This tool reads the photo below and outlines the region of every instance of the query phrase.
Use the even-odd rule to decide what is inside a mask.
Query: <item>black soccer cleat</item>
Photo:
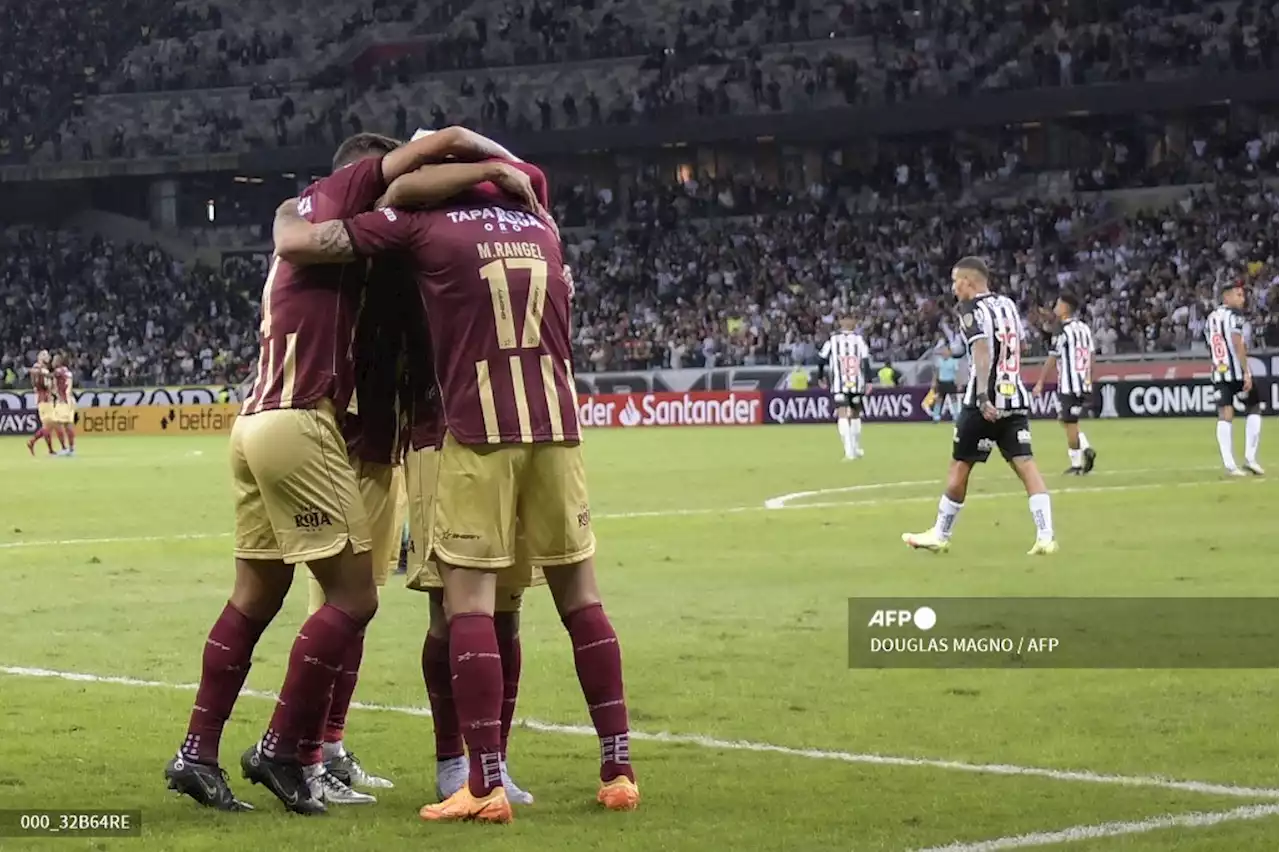
[[[1086,474],[1090,473],[1094,468],[1097,455],[1096,451],[1092,448],[1086,448],[1083,453],[1084,457],[1083,473]]]
[[[168,782],[168,788],[191,798],[203,806],[229,812],[252,811],[253,806],[236,798],[230,787],[227,773],[220,766],[197,763],[185,759],[178,754],[167,764],[164,774]]]
[[[287,810],[302,815],[320,815],[328,812],[323,802],[314,797],[303,773],[301,765],[294,761],[290,762],[266,758],[255,743],[242,755],[241,764],[244,777],[255,784],[262,784],[279,799]]]
[[[1063,475],[1072,476],[1079,476],[1084,474],[1082,468],[1072,466],[1065,470]]]

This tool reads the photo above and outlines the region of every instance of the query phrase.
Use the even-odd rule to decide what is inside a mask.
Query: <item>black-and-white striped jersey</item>
[[[865,390],[865,364],[870,355],[869,348],[861,335],[855,332],[841,330],[833,333],[823,345],[818,356],[826,362],[829,379],[829,385],[833,393],[854,394],[862,394]]]
[[[970,373],[963,400],[964,407],[979,407],[977,374],[973,357],[975,343],[981,339],[989,340],[991,359],[988,380],[988,391],[996,410],[1011,412],[1028,410],[1031,404],[1030,395],[1021,377],[1021,352],[1024,333],[1023,325],[1015,303],[1006,296],[990,293],[986,293],[960,304],[960,329],[968,347]]]
[[[1212,361],[1212,379],[1213,383],[1234,382],[1244,382],[1245,364],[1241,361],[1235,346],[1234,335],[1244,335],[1243,324],[1240,314],[1236,310],[1225,305],[1220,305],[1209,315],[1205,327],[1205,334]]]
[[[1075,396],[1086,396],[1092,394],[1092,371],[1094,348],[1094,339],[1090,328],[1083,320],[1073,317],[1064,323],[1053,343],[1057,362],[1058,376],[1058,393]]]

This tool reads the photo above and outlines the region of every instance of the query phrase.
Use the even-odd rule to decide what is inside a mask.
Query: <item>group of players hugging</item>
[[[513,805],[533,801],[507,773],[506,755],[520,672],[519,612],[525,588],[546,583],[570,637],[577,673],[600,744],[598,803],[611,810],[633,810],[640,798],[631,761],[619,642],[602,606],[592,563],[595,548],[576,410],[569,335],[572,286],[542,172],[481,135],[450,127],[403,143],[377,134],[357,134],[338,147],[331,173],[279,207],[274,228],[275,252],[261,298],[261,349],[255,383],[233,427],[230,444],[236,515],[234,588],[204,647],[201,678],[185,740],[165,771],[170,787],[209,807],[232,811],[251,809],[233,793],[218,757],[222,731],[248,674],[255,644],[281,607],[299,563],[311,574],[311,612],[294,641],[279,699],[263,736],[240,757],[244,778],[268,788],[291,812],[321,815],[329,805],[375,801],[355,788],[391,787],[391,782],[369,774],[343,744],[345,721],[361,662],[364,638],[399,539],[395,494],[406,487],[411,538],[408,586],[427,592],[431,616],[421,661],[436,734],[438,800],[422,807],[424,821],[511,822]]]
[[[43,438],[49,456],[75,456],[75,430],[76,406],[73,391],[73,373],[66,363],[66,356],[61,353],[51,356],[49,350],[43,349],[38,352],[35,364],[30,368],[29,375],[37,403],[39,427],[27,443],[27,450],[34,456],[37,443]],[[53,449],[52,440],[56,436],[60,445],[58,452]]]

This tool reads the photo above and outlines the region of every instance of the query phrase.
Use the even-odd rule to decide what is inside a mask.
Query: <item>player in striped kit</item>
[[[1082,475],[1090,473],[1095,466],[1097,454],[1079,427],[1080,417],[1091,407],[1094,342],[1090,327],[1078,315],[1080,305],[1078,297],[1070,293],[1062,293],[1055,305],[1054,313],[1060,322],[1060,329],[1053,341],[1053,349],[1047,357],[1034,390],[1037,395],[1041,393],[1046,379],[1056,365],[1058,372],[1057,392],[1059,404],[1059,418],[1066,432],[1070,467],[1065,471],[1065,475]]]
[[[1058,549],[1053,532],[1050,497],[1033,458],[1028,414],[1031,398],[1020,376],[1023,325],[1014,302],[1006,296],[990,293],[988,267],[980,257],[964,257],[952,269],[952,290],[959,301],[960,327],[968,347],[971,369],[953,439],[953,458],[934,527],[926,532],[902,534],[903,541],[913,548],[939,552],[947,550],[956,519],[964,503],[973,465],[986,462],[992,449],[998,448],[1025,486],[1037,537],[1028,555],[1052,554]]]
[[[866,363],[870,353],[864,338],[855,331],[855,320],[850,314],[839,319],[839,328],[823,345],[819,353],[819,380],[829,371],[828,385],[832,391],[837,413],[837,425],[847,461],[862,457],[864,453],[860,445],[862,422],[863,398],[872,388],[866,381]]]
[[[1265,472],[1256,460],[1260,442],[1262,422],[1260,411],[1261,399],[1253,379],[1247,355],[1241,311],[1245,303],[1246,295],[1243,281],[1233,279],[1222,284],[1222,304],[1211,313],[1205,325],[1205,333],[1212,361],[1212,378],[1219,415],[1217,437],[1222,460],[1229,476],[1246,476],[1235,463],[1233,448],[1233,422],[1235,411],[1234,403],[1238,400],[1247,412],[1246,425],[1245,469],[1259,476]]]

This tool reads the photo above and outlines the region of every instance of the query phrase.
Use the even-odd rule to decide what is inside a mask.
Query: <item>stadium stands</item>
[[[261,289],[261,271],[244,261],[231,260],[222,271],[184,264],[151,245],[116,244],[75,232],[12,227],[0,233],[0,296],[6,308],[0,315],[0,339],[6,341],[0,367],[8,385],[22,386],[37,349],[48,347],[68,348],[79,383],[86,386],[239,381],[257,350],[257,295]]]
[[[1083,291],[1104,352],[1161,352],[1187,348],[1197,342],[1220,269],[1233,269],[1261,283],[1252,315],[1257,330],[1275,321],[1277,198],[1274,186],[1253,182],[1220,185],[1214,194],[1193,191],[1165,209],[1108,219],[1103,208],[1029,203],[1013,208],[919,207],[852,216],[837,208],[663,224],[655,220],[620,231],[577,235],[567,247],[577,283],[576,360],[581,370],[809,362],[840,311],[852,309],[860,319],[875,359],[919,359],[953,333],[944,283],[955,256],[982,253],[1033,321],[1063,287]],[[0,369],[20,384],[36,347],[63,345],[74,351],[83,384],[236,381],[247,375],[255,352],[254,326],[262,269],[236,258],[219,270],[181,264],[154,247],[112,245],[66,232],[23,230],[4,234],[0,289],[8,307],[0,321],[7,347]]]
[[[946,267],[961,253],[985,254],[1035,326],[1060,287],[1084,291],[1099,343],[1109,352],[1153,352],[1194,347],[1218,275],[1245,274],[1255,285],[1254,328],[1273,336],[1276,310],[1276,121],[1273,104],[1196,105],[1176,114],[1062,119],[1049,129],[984,119],[969,127],[859,140],[805,143],[796,133],[823,110],[854,106],[969,103],[983,94],[1203,77],[1276,68],[1276,11],[1259,3],[1147,0],[1062,5],[1028,0],[947,0],[941,3],[703,0],[451,0],[447,2],[288,0],[282,4],[91,0],[75,8],[56,1],[45,15],[9,7],[0,94],[12,157],[119,175],[162,157],[229,153],[250,164],[265,154],[327,148],[361,128],[407,136],[415,126],[462,122],[525,139],[597,126],[677,126],[689,120],[762,115],[799,140],[771,154],[720,148],[553,158],[554,211],[564,227],[577,282],[577,369],[809,362],[838,311],[856,312],[877,359],[918,359],[951,335]],[[181,257],[155,246],[39,225],[0,231],[0,297],[5,300],[0,378],[21,385],[36,347],[67,346],[84,385],[239,380],[252,368],[264,236],[274,202],[307,181],[323,157],[256,179],[254,171],[176,172],[134,193],[148,199],[172,192],[177,212],[150,215],[191,252]],[[124,182],[83,192],[108,205]]]

